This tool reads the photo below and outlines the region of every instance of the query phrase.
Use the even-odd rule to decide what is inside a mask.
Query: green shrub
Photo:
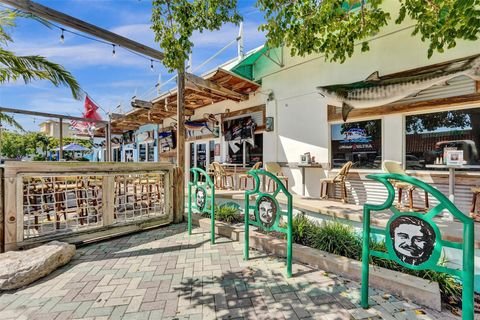
[[[302,213],[295,216],[292,220],[292,231],[293,241],[296,243],[311,247],[313,247],[316,234],[320,228],[319,224],[314,222],[309,219]]]
[[[347,257],[352,259],[361,260],[362,244],[362,237],[354,232],[353,228],[338,222],[324,222],[321,224],[310,220],[302,214],[298,214],[292,221],[294,242],[331,253]],[[431,281],[438,282],[441,292],[443,300],[450,304],[458,305],[461,294],[461,285],[454,276],[445,273],[428,270],[413,270],[403,267],[392,260],[375,257],[371,257],[370,263],[385,268],[419,277]],[[372,240],[370,243],[371,250],[386,252],[387,250],[385,242],[377,242]],[[439,265],[444,265],[447,261],[441,261]]]
[[[220,206],[222,207],[215,206],[215,220],[221,221],[233,224],[234,223],[242,222],[244,220],[241,214],[239,209],[233,206]],[[210,217],[210,213],[203,213],[202,216]]]
[[[361,256],[362,246],[361,238],[355,233],[352,227],[338,222],[324,222],[316,233],[314,241],[314,247],[321,250],[353,259],[359,260]]]

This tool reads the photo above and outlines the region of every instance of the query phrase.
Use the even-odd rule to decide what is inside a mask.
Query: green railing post
[[[362,268],[362,289],[361,304],[362,308],[368,308],[369,262],[370,256],[392,260],[404,267],[414,270],[432,270],[438,272],[443,272],[458,277],[462,284],[462,320],[472,320],[474,316],[474,223],[472,219],[464,214],[445,196],[437,189],[428,184],[410,176],[398,174],[374,174],[366,177],[382,183],[388,189],[388,196],[386,201],[381,205],[364,204]],[[417,189],[421,189],[437,199],[438,204],[427,212],[401,212],[393,205],[395,191],[391,181],[397,181],[409,184]],[[445,209],[463,224],[463,243],[459,244],[444,239],[434,219],[441,214]],[[462,249],[462,269],[455,269],[439,263],[444,248]],[[389,209],[393,214],[384,229],[370,228],[370,210],[379,211]],[[370,249],[371,232],[385,237],[387,252],[374,251]]]
[[[214,186],[211,190],[211,204],[210,202],[211,208],[210,216],[211,220],[211,244],[215,244],[215,191]]]
[[[462,301],[462,319],[474,319],[474,260],[475,256],[474,251],[474,226],[473,222],[466,225],[464,231],[463,265],[462,280],[463,278]]]
[[[250,207],[249,202],[249,195],[246,195],[245,200],[245,228],[244,237],[245,235],[244,242],[244,260],[249,260],[249,223],[250,225],[249,218],[249,212],[248,208]]]
[[[211,221],[211,243],[215,245],[215,186],[211,179],[205,171],[199,168],[191,168],[190,171],[193,175],[193,181],[189,181],[188,198],[188,232],[190,236],[192,232],[192,209],[196,209],[200,213],[209,213]],[[200,177],[201,176],[205,177],[205,182],[201,184]],[[192,200],[192,188],[195,188],[195,194]],[[208,194],[208,190],[210,190],[210,195]]]
[[[277,231],[287,234],[287,255],[286,259],[287,267],[287,277],[292,277],[292,272],[293,238],[292,234],[293,230],[292,225],[292,213],[293,203],[291,195],[280,180],[275,175],[263,170],[252,170],[247,173],[254,178],[254,189],[245,192],[245,244],[244,259],[249,260],[249,226],[252,225],[267,231]],[[275,181],[276,189],[272,194],[260,192],[260,179],[259,175],[265,176]],[[276,198],[281,191],[287,198],[287,207],[286,212],[282,210]],[[280,225],[281,221],[281,217],[287,217],[287,223],[286,227]],[[250,196],[255,196],[256,200],[254,205],[250,205]],[[255,219],[251,220],[249,216],[251,209],[255,214]]]
[[[189,202],[188,209],[188,234],[191,235],[192,233],[192,215],[191,198],[191,192],[192,186],[189,182],[188,189],[188,204]]]
[[[369,237],[364,236],[366,234],[370,235],[370,211],[364,206],[363,213],[363,228],[364,232],[362,254],[362,280],[361,287],[362,285],[361,292],[361,305],[364,309],[369,307],[368,297],[369,285],[368,287],[369,281],[369,262],[370,250]]]

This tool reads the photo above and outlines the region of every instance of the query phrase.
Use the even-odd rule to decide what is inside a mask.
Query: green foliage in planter
[[[361,235],[354,232],[353,228],[336,221],[332,222],[324,222],[320,224],[309,219],[303,214],[299,214],[293,218],[293,238],[295,243],[307,246],[338,255],[357,260],[361,260],[362,244],[362,239]],[[452,276],[448,274],[429,270],[422,270],[416,271],[404,267],[391,260],[372,257],[370,263],[377,266],[419,277],[431,281],[438,282],[441,292],[443,300],[450,304],[458,304],[461,293],[461,284]],[[371,241],[370,246],[372,250],[387,252],[387,250],[384,242]],[[444,265],[447,261],[441,261]]]
[[[231,224],[241,222],[243,221],[243,218],[238,209],[238,208],[231,206],[222,206],[220,207],[216,206],[215,209],[215,220],[220,221],[226,222]],[[209,218],[210,214],[209,213],[205,213],[201,215]]]
[[[297,214],[292,220],[292,237],[294,242],[300,244],[311,247],[315,247],[314,243],[315,241],[315,236],[320,228],[318,223],[313,222],[309,219],[303,214]]]
[[[359,260],[361,256],[362,248],[361,238],[355,233],[352,227],[336,222],[323,222],[315,235],[314,247],[321,250],[353,259]]]

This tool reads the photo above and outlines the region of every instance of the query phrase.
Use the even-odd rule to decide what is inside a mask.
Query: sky
[[[34,20],[21,18],[17,20],[17,27],[10,29],[14,42],[5,48],[19,55],[41,55],[56,63],[63,65],[79,82],[82,88],[100,106],[102,116],[106,117],[107,112],[123,112],[129,107],[116,108],[119,104],[126,106],[134,95],[141,97],[155,95],[154,87],[159,78],[164,82],[171,77],[160,63],[154,63],[154,70],[150,69],[151,62],[121,48],[116,47],[116,55],[112,56],[112,46],[100,43],[65,32],[63,44],[60,40],[61,30],[54,27],[49,28]],[[36,2],[124,36],[156,49],[160,49],[154,40],[154,33],[150,28],[151,8],[151,0],[36,0]],[[36,81],[28,84],[17,82],[0,85],[0,105],[5,107],[76,116],[81,116],[83,111],[83,100],[79,101],[73,99],[68,88],[62,87],[55,87],[45,81]],[[193,69],[209,58],[238,36],[238,27],[232,24],[226,24],[221,30],[214,32],[195,33],[193,37],[194,46],[192,58]],[[239,0],[239,10],[244,19],[244,44],[246,52],[263,44],[265,40],[264,34],[257,30],[264,18],[254,5],[255,0]],[[194,72],[198,74],[211,70],[222,63],[236,57],[238,48],[234,44],[204,67]],[[15,119],[27,130],[37,131],[40,123],[46,119],[32,116],[14,115]]]

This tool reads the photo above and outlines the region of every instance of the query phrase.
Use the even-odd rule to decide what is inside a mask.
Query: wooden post
[[[59,118],[59,154],[58,161],[61,161],[63,158],[63,119],[61,118]]]
[[[4,233],[4,250],[7,251],[16,250],[17,248],[17,196],[23,199],[23,196],[17,194],[16,178],[14,175],[10,176],[6,176],[4,171],[4,195],[5,199],[12,199],[12,201],[5,201],[4,212],[4,226],[5,224]]]
[[[102,206],[103,226],[107,226],[113,224],[114,220],[114,187],[115,189],[114,182],[114,176],[104,176],[102,183]]]
[[[112,161],[112,157],[111,138],[111,127],[110,123],[107,123],[105,129],[106,142],[105,145],[106,150],[105,155],[105,161],[109,162]]]
[[[175,187],[174,223],[178,223],[184,220],[183,219],[185,208],[185,126],[184,111],[185,107],[184,102],[185,78],[185,69],[183,65],[182,67],[178,69],[177,84],[177,137],[176,141],[177,147],[177,169],[174,176],[173,186]]]

